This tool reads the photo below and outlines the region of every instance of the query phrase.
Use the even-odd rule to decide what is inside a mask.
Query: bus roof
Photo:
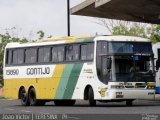
[[[130,42],[128,41],[135,42],[150,42],[150,40],[145,38],[138,37],[128,36],[117,35],[115,36],[93,36],[95,37],[87,36],[78,36],[57,38],[56,39],[52,38],[47,39],[45,40],[41,40],[34,42],[24,43],[20,43],[16,42],[10,43],[7,44],[6,48],[10,48],[25,47],[40,46],[52,44],[57,44],[72,43],[91,42],[100,40],[113,41],[126,41]]]
[[[101,40],[114,41],[123,41],[126,42],[124,41],[131,42],[150,42],[150,40],[145,38],[132,36],[116,35],[114,36],[100,36],[96,37],[96,40]]]

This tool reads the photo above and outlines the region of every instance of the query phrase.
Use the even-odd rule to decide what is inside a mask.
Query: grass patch
[[[0,99],[5,99],[5,97],[1,96],[0,95]]]

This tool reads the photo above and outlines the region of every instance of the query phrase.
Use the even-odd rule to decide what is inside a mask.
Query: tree
[[[149,31],[150,35],[150,39],[153,43],[160,42],[160,25],[152,25],[151,29],[149,29],[150,33]]]
[[[160,42],[160,25],[153,25],[145,23],[133,22],[119,20],[105,19],[98,19],[100,18],[96,19],[97,20],[93,22],[96,23],[106,28],[106,32],[107,30],[110,34],[115,35],[121,35],[136,36],[145,38],[149,38],[153,43]]]
[[[135,24],[131,24],[133,25],[128,27],[127,26],[120,24],[119,26],[115,26],[113,29],[112,34],[115,35],[121,35],[136,36],[146,38],[147,38],[147,29],[139,24],[140,23],[133,23]]]
[[[45,33],[41,30],[40,30],[36,33],[39,35],[39,39],[43,39],[45,35]]]

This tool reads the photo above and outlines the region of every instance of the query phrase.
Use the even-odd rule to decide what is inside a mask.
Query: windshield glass
[[[152,57],[146,56],[112,56],[112,77],[111,81],[140,81],[138,82],[146,81],[144,82],[150,81],[154,81],[153,74],[153,66]]]
[[[152,50],[151,43],[139,43],[135,42],[137,43],[131,42],[133,43],[121,42],[109,42],[109,53],[130,53],[134,54],[132,53],[139,54],[145,54],[143,53],[151,54],[152,52]]]
[[[141,82],[143,81],[154,82],[154,71],[153,54],[152,47],[150,42],[115,42],[99,41],[97,44],[97,54],[96,59],[97,75],[100,81],[101,81],[104,83],[106,83],[110,81],[136,81]]]

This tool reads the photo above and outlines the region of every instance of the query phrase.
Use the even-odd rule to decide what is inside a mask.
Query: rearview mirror
[[[111,65],[112,61],[110,57],[108,58],[107,59],[107,69],[111,69]]]

